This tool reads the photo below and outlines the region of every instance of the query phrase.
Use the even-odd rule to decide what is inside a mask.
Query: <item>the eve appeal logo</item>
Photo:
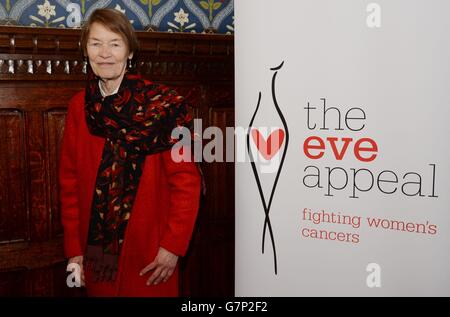
[[[284,127],[276,130],[271,133],[266,140],[263,137],[258,128],[253,127],[254,120],[260,106],[262,93],[260,91],[259,93],[257,105],[254,113],[251,119],[247,135],[247,150],[250,157],[250,161],[265,214],[265,219],[263,228],[262,243],[262,252],[264,255],[266,230],[268,229],[272,246],[274,261],[274,270],[277,275],[277,261],[275,240],[269,214],[276,188],[283,165],[289,141],[289,134],[287,124],[283,114],[277,102],[275,86],[277,73],[283,67],[284,61],[277,67],[272,68],[269,70],[274,71],[271,84],[271,91],[272,99],[276,115],[277,113],[280,118]],[[263,192],[261,182],[250,145],[250,134],[252,135],[252,139],[259,153],[268,161],[272,160],[279,151],[284,143],[284,148],[281,155],[281,160],[277,168],[274,182],[271,189],[269,200],[267,202]]]

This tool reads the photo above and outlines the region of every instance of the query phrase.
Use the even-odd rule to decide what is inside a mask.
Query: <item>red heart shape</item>
[[[266,141],[259,131],[258,129],[252,129],[252,137],[255,144],[259,151],[263,156],[266,160],[270,160],[277,153],[281,147],[284,141],[285,132],[281,129],[276,130],[271,133]]]

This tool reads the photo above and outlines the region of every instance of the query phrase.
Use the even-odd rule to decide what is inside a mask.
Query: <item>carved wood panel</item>
[[[58,179],[59,157],[60,147],[64,131],[64,127],[66,114],[66,109],[51,109],[45,113],[47,149],[47,175],[48,185],[47,187],[48,191],[47,195],[49,198],[50,237],[54,238],[63,234],[63,230],[59,211],[60,209],[59,196]]]
[[[202,167],[205,177],[207,193],[203,199],[199,213],[198,222],[189,255],[183,263],[184,275],[183,293],[187,296],[203,295],[214,296],[234,295],[234,164],[230,162],[213,162],[209,163],[203,162]],[[232,107],[224,108],[209,107],[209,114],[206,128],[213,126],[221,130],[224,136],[227,127],[234,127],[234,112]],[[211,145],[220,146],[221,139],[214,139],[207,142]],[[201,276],[196,272],[201,271]],[[224,151],[225,156],[226,141]]]
[[[28,214],[26,191],[27,178],[25,173],[26,169],[25,144],[25,120],[24,113],[17,109],[0,109],[0,192],[0,243],[12,241],[24,241],[28,239],[29,233],[27,225],[28,223]]]

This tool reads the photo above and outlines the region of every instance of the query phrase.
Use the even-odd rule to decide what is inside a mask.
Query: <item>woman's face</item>
[[[126,42],[122,36],[111,31],[99,23],[93,23],[90,27],[89,35],[87,43],[87,54],[93,72],[103,80],[116,80],[121,79],[125,72],[127,64],[127,60],[132,58],[133,54],[128,52],[128,47]]]

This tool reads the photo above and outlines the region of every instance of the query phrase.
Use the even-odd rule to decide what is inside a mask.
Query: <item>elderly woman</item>
[[[178,296],[178,278],[177,261],[187,250],[198,210],[201,178],[195,162],[180,161],[172,156],[171,146],[177,141],[171,138],[172,129],[181,126],[190,127],[192,121],[185,100],[167,87],[153,83],[129,72],[128,68],[137,51],[138,43],[135,33],[127,18],[119,12],[111,9],[99,9],[92,14],[82,31],[81,46],[90,66],[86,89],[75,95],[69,104],[60,156],[60,167],[59,172],[62,219],[64,230],[65,251],[70,263],[77,263],[81,270],[81,280],[89,296]]]

